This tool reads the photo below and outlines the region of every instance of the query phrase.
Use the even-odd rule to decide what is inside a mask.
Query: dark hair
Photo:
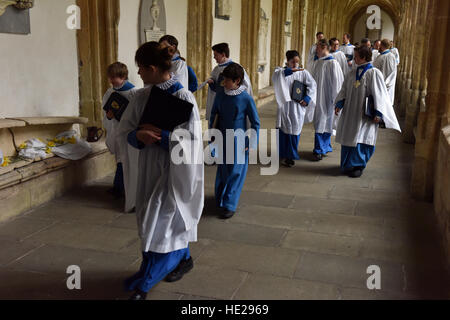
[[[178,41],[174,36],[170,35],[166,35],[162,37],[161,37],[159,41],[159,45],[160,44],[165,41],[167,41],[170,45],[176,47],[174,48],[178,49],[179,42]]]
[[[233,80],[233,81],[240,80],[240,84],[242,84],[244,80],[244,71],[243,67],[236,63],[232,63],[224,69],[223,74],[222,72],[223,77]]]
[[[326,49],[330,50],[330,45],[328,40],[326,39],[321,39],[317,44],[317,46],[320,46],[322,48],[328,48]]]
[[[348,33],[344,33],[345,36],[350,40],[351,40],[351,35]]]
[[[331,38],[329,41],[330,48],[332,46],[333,46],[335,41],[340,41],[338,39],[334,37],[335,38]]]
[[[323,32],[319,32],[316,34],[316,38],[317,37],[320,35],[324,35],[324,33]]]
[[[364,38],[361,40],[361,44],[366,45],[370,42],[370,39],[366,38]]]
[[[290,50],[286,52],[286,57],[288,62],[289,61],[295,58],[295,57],[299,57],[299,52],[295,50]]]
[[[221,43],[214,45],[212,48],[212,50],[218,52],[220,54],[225,54],[225,55],[228,59],[230,56],[230,49],[228,43]]]
[[[162,49],[158,42],[147,42],[140,47],[137,51],[135,56],[135,60],[137,64],[145,67],[154,66],[164,71],[169,71],[172,66],[171,60],[174,53],[173,54],[174,49],[169,47]]]
[[[107,67],[107,75],[112,78],[115,77],[119,77],[119,78],[128,80],[128,73],[129,75],[128,69],[126,65],[120,62],[116,62]]]
[[[363,59],[369,62],[372,60],[372,50],[368,47],[365,45],[361,46],[355,47],[355,53],[358,53],[358,56]]]
[[[386,39],[382,39],[384,40],[381,40],[381,46],[382,46],[387,49],[390,49],[392,46],[390,40]]]

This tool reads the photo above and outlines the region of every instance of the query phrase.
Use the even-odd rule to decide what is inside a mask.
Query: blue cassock
[[[194,71],[191,66],[187,66],[188,72],[189,91],[190,91],[193,93],[197,91],[198,87],[198,80]]]
[[[213,125],[216,115],[219,114],[219,128],[222,133],[224,142],[222,152],[219,152],[224,164],[219,164],[217,172],[215,189],[216,201],[217,205],[230,211],[235,212],[237,208],[245,180],[248,169],[249,159],[249,153],[244,149],[249,147],[249,139],[246,137],[244,145],[239,145],[237,136],[234,139],[234,160],[232,164],[227,161],[226,149],[227,143],[226,134],[226,130],[230,129],[247,131],[247,117],[249,120],[252,128],[259,133],[260,121],[255,103],[253,99],[246,91],[236,95],[229,95],[225,92],[217,95],[212,110],[210,122],[210,128]],[[253,145],[252,149],[258,147]]]

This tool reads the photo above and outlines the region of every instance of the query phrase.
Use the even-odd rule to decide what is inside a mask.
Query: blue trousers
[[[125,291],[135,291],[139,289],[143,292],[147,292],[166,277],[170,273],[175,270],[181,261],[190,259],[190,253],[189,248],[188,248],[165,254],[162,254],[150,252],[143,252],[143,258],[140,269],[136,274],[126,280],[125,281]]]
[[[296,160],[300,160],[300,157],[298,153],[298,148],[300,139],[300,135],[297,136],[285,134],[283,131],[279,130],[279,155],[281,159]]]
[[[331,133],[325,133],[321,134],[317,133],[315,135],[315,147],[313,152],[316,154],[325,155],[328,153],[333,152],[333,150],[331,144]]]
[[[341,171],[345,172],[353,170],[354,168],[365,169],[369,160],[373,155],[375,151],[375,146],[372,146],[364,144],[358,144],[357,147],[342,146],[341,157]]]
[[[248,156],[247,154],[246,164],[231,164],[233,165],[222,164],[218,165],[217,175],[216,176],[215,192],[217,207],[224,208],[232,212],[236,212],[246,177],[248,169]]]
[[[114,180],[114,189],[119,192],[123,194],[125,190],[124,183],[123,167],[122,163],[119,163],[118,162]]]

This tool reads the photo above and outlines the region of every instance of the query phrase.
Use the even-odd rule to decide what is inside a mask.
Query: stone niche
[[[142,44],[146,42],[153,41],[158,41],[162,36],[166,35],[167,28],[166,21],[166,12],[165,7],[164,0],[142,0],[140,8],[140,43]]]
[[[30,15],[29,11],[34,5],[34,0],[0,0],[0,33],[25,34],[31,34],[30,21]]]

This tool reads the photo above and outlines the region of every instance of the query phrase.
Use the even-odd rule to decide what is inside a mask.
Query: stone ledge
[[[20,215],[37,207],[55,198],[63,195],[74,188],[80,187],[96,180],[101,179],[113,173],[116,168],[116,162],[114,156],[109,153],[106,149],[102,151],[96,147],[97,151],[92,153],[84,159],[77,161],[71,161],[55,157],[30,164],[20,169],[9,172],[0,176],[0,202],[2,205],[0,212],[0,223],[13,219]]]
[[[41,125],[64,124],[84,124],[88,123],[88,119],[83,117],[19,117],[15,118],[9,118],[5,120],[18,121],[24,121],[27,126],[36,125]]]
[[[99,142],[90,144],[92,148],[92,152],[82,160],[76,161],[67,160],[53,155],[45,159],[41,159],[34,161],[20,161],[5,168],[0,168],[0,190],[34,179],[51,172],[65,168],[75,163],[84,161],[108,152],[105,142],[105,138],[99,141]]]
[[[7,119],[0,119],[0,129],[5,129],[19,127],[24,127],[26,126],[26,122],[21,120]]]

